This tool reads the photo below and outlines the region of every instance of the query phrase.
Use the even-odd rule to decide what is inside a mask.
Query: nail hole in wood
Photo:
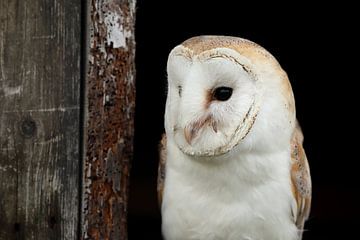
[[[14,223],[14,230],[15,232],[19,232],[20,230],[20,223]]]
[[[57,222],[56,217],[55,216],[51,216],[49,219],[48,224],[49,222],[49,227],[52,228],[54,228]]]

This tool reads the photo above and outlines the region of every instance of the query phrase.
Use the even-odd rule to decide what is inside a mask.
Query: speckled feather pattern
[[[163,196],[164,183],[165,179],[165,175],[166,155],[166,141],[167,141],[165,133],[164,135],[163,133],[161,141],[159,145],[159,165],[158,169],[157,188],[158,198],[159,206],[161,207],[162,200]]]
[[[310,172],[308,163],[305,152],[303,148],[303,137],[301,129],[298,122],[292,138],[291,145],[291,158],[292,162],[291,167],[291,180],[293,193],[297,204],[297,210],[294,216],[295,221],[298,228],[302,230],[304,228],[304,224],[305,220],[309,217],[311,202],[311,183]]]

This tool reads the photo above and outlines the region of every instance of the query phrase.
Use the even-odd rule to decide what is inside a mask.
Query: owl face
[[[165,115],[165,128],[168,139],[172,140],[183,153],[193,156],[222,156],[234,149],[241,150],[271,151],[275,148],[281,149],[289,144],[295,121],[295,109],[293,95],[287,76],[273,56],[260,46],[244,39],[224,36],[200,36],[189,39],[173,49],[169,56],[167,68],[168,78],[168,92]]]
[[[243,139],[251,129],[257,114],[260,90],[257,86],[256,78],[247,64],[247,60],[232,50],[221,48],[191,57],[185,53],[183,47],[173,49],[168,61],[168,95],[166,113],[166,124],[167,134],[171,134],[178,147],[186,154],[198,156],[211,156],[224,154],[229,151]]]

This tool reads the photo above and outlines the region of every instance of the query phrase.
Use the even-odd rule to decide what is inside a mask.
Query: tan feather
[[[304,226],[304,222],[309,217],[311,202],[311,182],[309,166],[305,152],[303,148],[303,135],[300,127],[298,123],[294,131],[291,142],[291,158],[292,162],[291,169],[291,177],[292,189],[293,193],[296,203],[296,208],[294,214],[294,221],[296,225],[302,234]]]
[[[165,169],[167,153],[166,152],[166,143],[167,141],[166,134],[163,134],[162,137],[161,141],[159,145],[159,160],[158,173],[157,184],[158,202],[160,209],[161,207],[163,195],[164,186],[165,176]]]

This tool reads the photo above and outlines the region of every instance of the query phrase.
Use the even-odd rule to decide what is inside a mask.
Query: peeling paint
[[[22,91],[22,85],[14,87],[8,85],[5,81],[6,80],[5,75],[4,61],[3,57],[4,55],[3,51],[4,47],[4,40],[3,42],[1,38],[0,41],[0,69],[1,77],[0,75],[1,88],[6,98],[7,97],[15,95],[20,95]]]
[[[132,32],[126,29],[124,29],[123,24],[124,20],[121,16],[121,12],[120,14],[114,11],[115,12],[109,12],[106,16],[105,14],[104,22],[107,28],[107,41],[110,46],[112,42],[114,48],[127,47],[126,40],[130,37],[131,37]]]
[[[55,38],[55,34],[50,34],[52,35],[47,35],[33,36],[32,39],[51,39]]]
[[[55,143],[60,142],[64,137],[64,135],[62,134],[60,135],[56,135],[58,136],[53,137],[50,139],[43,141],[34,143],[37,145],[43,145]]]
[[[3,57],[3,41],[0,40],[0,45],[1,43],[0,50],[0,69],[1,77],[0,75],[1,88],[6,98],[7,97],[15,95],[20,95],[22,91],[22,86],[18,86],[14,87],[8,86],[5,81],[6,80],[4,70],[5,72]]]
[[[127,228],[126,223],[129,176],[133,147],[133,141],[135,98],[134,64],[135,50],[134,31],[135,1],[92,0],[90,6],[90,43],[86,92],[87,107],[86,112],[86,126],[84,176],[84,192],[82,217],[82,239],[106,240],[113,239],[127,240]]]
[[[20,95],[22,91],[22,86],[12,87],[6,86],[4,83],[2,87],[3,89],[3,93],[4,91],[5,97],[6,97],[14,95]]]

